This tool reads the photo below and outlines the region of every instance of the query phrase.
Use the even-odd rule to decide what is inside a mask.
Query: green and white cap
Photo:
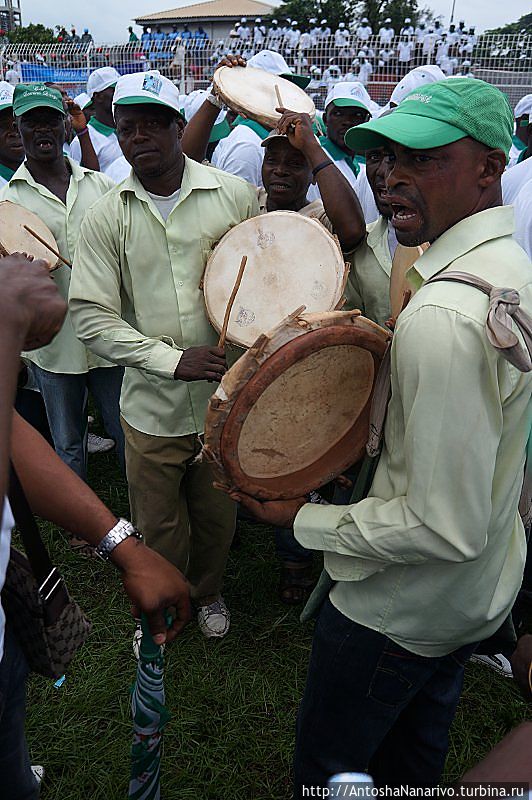
[[[507,155],[512,144],[513,122],[513,113],[505,95],[495,87],[480,80],[468,78],[456,78],[425,85],[412,92],[390,113],[379,118],[352,128],[346,133],[345,142],[354,152],[362,152],[372,148],[382,147],[386,140],[391,140],[412,149],[429,149],[449,144],[468,136],[494,149],[502,149]]]
[[[8,108],[11,108],[13,104],[14,87],[6,81],[0,81],[0,112]]]
[[[156,70],[127,74],[120,77],[116,85],[112,103],[117,106],[150,104],[161,105],[170,108],[183,117],[178,89],[171,81]]]
[[[367,92],[360,82],[356,82],[340,81],[333,86],[326,98],[324,107],[325,111],[331,102],[338,107],[356,107],[361,108],[371,113],[367,100]]]
[[[42,83],[20,83],[15,86],[13,97],[13,111],[15,116],[19,117],[36,108],[45,107],[56,111],[66,116],[62,97],[59,91]]]

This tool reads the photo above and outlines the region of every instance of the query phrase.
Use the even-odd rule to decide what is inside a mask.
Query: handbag
[[[26,556],[12,547],[2,595],[2,604],[9,624],[25,656],[31,671],[47,677],[57,679],[63,675],[77,651],[86,640],[92,627],[90,622],[76,602],[71,599],[63,578],[51,561],[15,470],[11,463],[10,477],[9,500],[14,518],[21,534]]]

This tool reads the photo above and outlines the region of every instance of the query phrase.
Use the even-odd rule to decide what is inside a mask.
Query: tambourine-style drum
[[[214,89],[217,94],[229,108],[246,117],[256,121],[265,127],[274,129],[282,115],[275,109],[280,106],[277,98],[276,85],[284,108],[294,111],[306,113],[313,119],[316,113],[314,102],[305,91],[286,79],[264,70],[248,67],[221,67],[215,71],[213,78]]]
[[[211,462],[216,480],[221,484],[262,499],[286,499],[302,496],[333,479],[363,457],[369,432],[369,419],[374,382],[391,334],[356,311],[304,315],[300,308],[267,334],[260,336],[256,342],[224,376],[217,390],[210,400],[205,423],[204,455]]]
[[[43,259],[48,262],[50,271],[56,269],[59,264],[58,257],[26,229],[29,228],[55,250],[57,251],[57,244],[54,237],[48,228],[37,215],[25,208],[10,201],[1,201],[0,206],[0,255],[8,255],[16,252],[25,253],[37,259]]]
[[[259,335],[270,330],[296,308],[305,305],[308,313],[334,310],[341,304],[349,270],[337,241],[319,221],[291,211],[276,211],[249,219],[232,228],[221,240],[208,259],[203,280],[203,286],[208,316],[215,329],[220,332],[231,292],[235,283],[242,257],[247,254],[248,259],[229,319],[227,338],[229,342],[246,348],[252,345]]]

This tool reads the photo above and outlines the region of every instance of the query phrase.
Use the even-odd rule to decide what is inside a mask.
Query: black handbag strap
[[[14,519],[20,532],[26,554],[28,560],[42,596],[45,598],[52,593],[60,576],[52,563],[47,550],[41,538],[39,530],[19,479],[12,462],[10,462],[9,490],[8,497]]]

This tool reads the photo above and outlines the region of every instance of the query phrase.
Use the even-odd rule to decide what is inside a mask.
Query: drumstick
[[[240,286],[247,261],[247,255],[244,255],[241,261],[239,270],[232,292],[229,298],[228,304],[225,313],[222,327],[218,343],[218,347],[224,347],[225,344],[229,319],[233,304]]]
[[[38,234],[28,226],[24,225],[24,229],[29,233],[36,239],[45,247],[50,251],[61,261],[70,268],[72,268],[72,264],[66,259],[56,250],[49,244]]]
[[[274,86],[279,108],[284,108],[280,93],[279,87],[276,83],[275,86]]]

